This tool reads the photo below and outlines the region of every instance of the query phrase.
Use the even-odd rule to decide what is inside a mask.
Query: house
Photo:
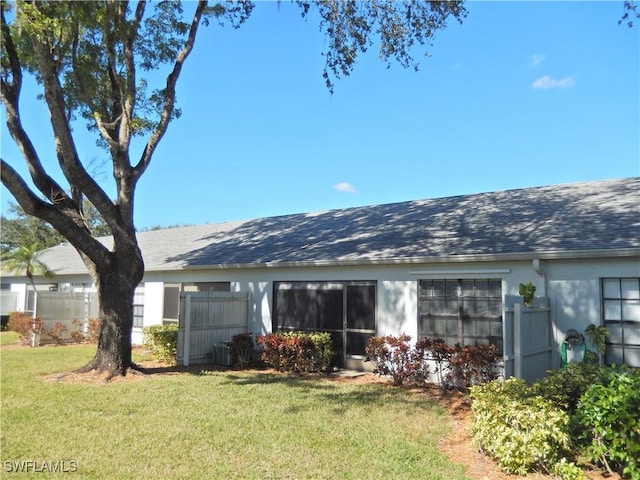
[[[180,291],[251,292],[249,329],[256,335],[281,329],[317,329],[331,331],[343,366],[362,368],[363,351],[369,336],[406,333],[413,337],[436,336],[455,344],[461,332],[465,343],[493,343],[503,349],[507,333],[505,321],[516,306],[519,283],[533,282],[551,323],[551,366],[559,367],[561,347],[570,328],[582,333],[589,324],[605,325],[610,333],[605,361],[640,367],[640,177],[548,186],[405,202],[142,232],[138,236],[146,265],[143,283],[138,289],[134,341],[140,341],[140,327],[178,319]],[[88,273],[74,249],[66,244],[47,249],[40,258],[55,272],[55,285],[44,284],[46,289],[77,290],[91,288]],[[24,300],[26,289],[25,278],[3,278]]]

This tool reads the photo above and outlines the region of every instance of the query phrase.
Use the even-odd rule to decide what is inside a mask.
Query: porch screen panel
[[[342,287],[329,284],[295,283],[277,283],[275,287],[276,292],[275,299],[275,306],[277,330],[328,331],[342,330],[343,306],[343,298]]]
[[[609,333],[606,343],[605,359],[607,364],[625,364],[632,367],[640,368],[640,278],[604,278],[602,282],[602,308],[604,324]]]
[[[346,305],[347,309],[346,322],[346,354],[349,356],[364,356],[366,347],[370,338],[376,334],[376,286],[373,282],[369,284],[350,284],[346,286]]]

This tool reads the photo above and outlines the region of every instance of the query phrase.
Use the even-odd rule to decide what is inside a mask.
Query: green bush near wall
[[[161,362],[171,364],[175,364],[177,359],[178,326],[173,324],[168,325],[156,325],[143,328],[143,345],[151,351],[156,359]]]
[[[503,382],[498,380],[471,387],[472,408],[474,416],[472,431],[474,444],[483,451],[497,460],[502,470],[508,473],[524,475],[532,470],[550,471],[569,454],[571,445],[569,430],[569,415],[550,401],[538,396],[532,396],[525,382],[520,379],[511,378]]]

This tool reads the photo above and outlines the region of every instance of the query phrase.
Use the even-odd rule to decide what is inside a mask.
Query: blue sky
[[[259,217],[534,186],[640,175],[640,24],[631,29],[616,23],[623,13],[622,2],[469,2],[468,16],[461,26],[454,21],[436,36],[427,58],[417,49],[421,67],[417,73],[394,64],[388,69],[377,57],[375,47],[360,58],[352,75],[336,81],[334,95],[329,94],[322,78],[324,40],[316,22],[301,20],[297,7],[288,3],[259,2],[251,18],[240,30],[212,26],[203,29],[178,85],[178,101],[183,114],[169,129],[139,185],[136,198],[136,224],[139,229],[160,225],[211,223]],[[23,115],[45,162],[55,162],[46,114],[26,90],[23,95]],[[99,162],[107,157],[83,131],[83,125],[76,125],[82,157]],[[1,156],[15,166],[22,161],[7,134],[2,114]],[[103,181],[110,192],[108,164],[102,170]],[[11,196],[2,188],[2,212]]]

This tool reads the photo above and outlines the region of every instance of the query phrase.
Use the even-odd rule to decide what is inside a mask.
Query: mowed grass
[[[75,384],[43,381],[43,375],[75,369],[85,364],[95,352],[95,346],[69,346],[61,347],[22,348],[4,347],[1,351],[1,404],[0,415],[2,478],[33,478],[141,479],[465,479],[463,468],[453,464],[437,450],[437,443],[449,431],[447,416],[425,396],[387,385],[358,385],[319,378],[239,371],[206,371],[200,374],[158,375],[140,380],[107,384]],[[7,472],[8,466],[29,460],[40,466],[45,462],[73,462],[78,471],[63,473]]]

